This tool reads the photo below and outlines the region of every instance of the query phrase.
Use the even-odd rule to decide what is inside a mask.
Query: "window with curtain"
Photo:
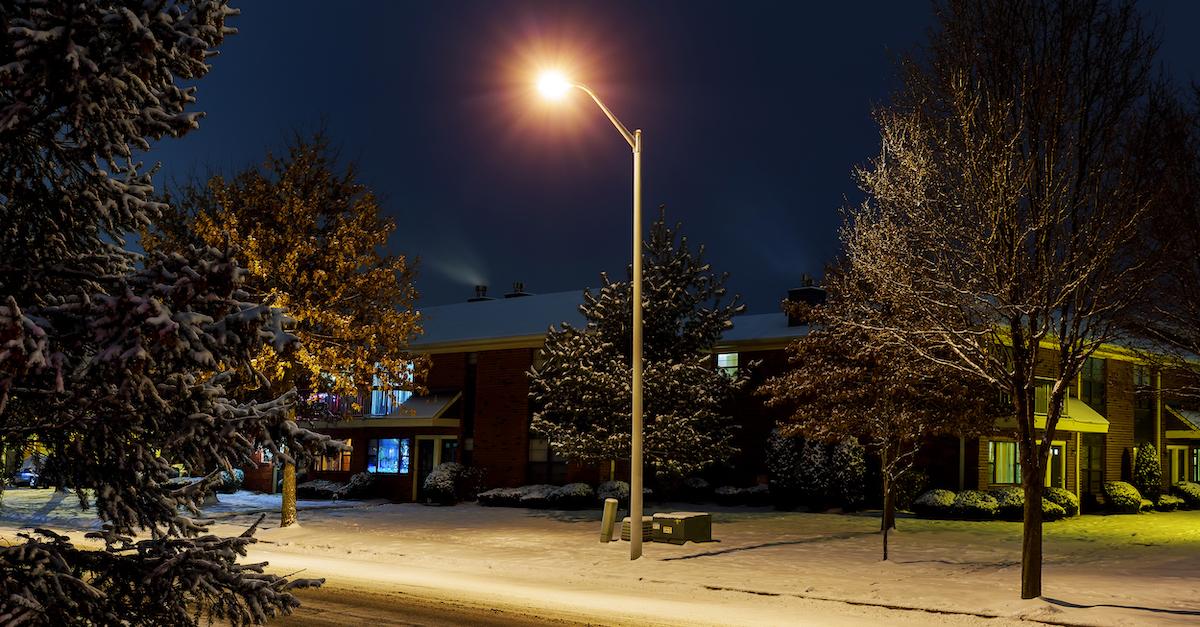
[[[731,378],[737,377],[739,365],[739,354],[735,352],[733,353],[718,353],[716,356],[716,364],[719,371]]]
[[[988,458],[992,484],[1019,484],[1021,480],[1021,473],[1019,459],[1019,450],[1017,442],[997,441],[989,441]]]

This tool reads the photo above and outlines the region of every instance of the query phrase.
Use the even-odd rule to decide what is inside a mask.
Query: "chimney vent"
[[[525,291],[523,282],[517,281],[512,284],[512,291],[504,295],[505,298],[515,298],[528,296],[532,295]]]
[[[473,298],[469,298],[467,302],[476,302],[494,300],[493,298],[487,296],[487,285],[475,285],[475,295]]]
[[[788,289],[787,300],[794,303],[801,303],[811,307],[823,304],[826,299],[826,292],[823,288],[814,285],[811,275],[805,274],[802,277],[802,287]],[[788,326],[793,327],[806,325],[810,321],[792,312],[787,312]]]

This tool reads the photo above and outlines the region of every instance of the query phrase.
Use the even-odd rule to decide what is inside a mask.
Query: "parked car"
[[[39,487],[38,483],[39,475],[37,469],[31,465],[24,465],[15,472],[13,479],[13,486],[27,486],[31,488],[35,488]]]

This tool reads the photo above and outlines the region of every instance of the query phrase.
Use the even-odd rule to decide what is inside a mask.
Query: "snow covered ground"
[[[678,546],[648,542],[644,559],[630,563],[627,543],[598,543],[599,512],[558,512],[459,505],[454,507],[342,502],[335,508],[302,507],[300,528],[276,529],[274,517],[268,516],[250,560],[268,559],[280,571],[330,578],[328,586],[360,593],[394,593],[476,607],[519,609],[531,616],[605,623],[654,624],[1005,624],[1022,620],[1097,625],[1187,624],[1200,623],[1200,511],[1133,516],[1087,516],[1046,525],[1045,598],[1019,600],[1020,524],[900,519],[900,531],[891,536],[892,561],[881,563],[877,516],[785,513],[764,509],[714,509],[714,543]],[[54,504],[51,491],[6,491],[0,517],[0,537],[11,538],[15,527],[29,526],[19,515],[33,511],[58,528],[91,526],[85,514],[70,513],[72,498]],[[239,533],[272,498],[223,494],[217,533]],[[697,506],[664,505],[651,511],[674,511]]]

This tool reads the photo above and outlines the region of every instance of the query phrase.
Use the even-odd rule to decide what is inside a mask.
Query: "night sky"
[[[149,157],[164,164],[158,181],[229,172],[261,161],[268,150],[279,150],[291,130],[312,131],[323,125],[398,224],[391,251],[420,258],[417,284],[425,306],[464,300],[482,282],[497,296],[519,279],[535,294],[597,286],[601,270],[621,277],[630,255],[631,159],[628,146],[581,91],[555,106],[541,100],[532,86],[538,69],[556,66],[595,89],[630,130],[643,128],[646,221],[665,203],[670,221],[681,221],[692,243],[703,242],[714,269],[731,273],[730,288],[742,294],[752,313],[772,311],[804,272],[817,275],[838,250],[839,206],[859,198],[849,170],[875,153],[878,136],[869,112],[895,85],[895,59],[924,41],[933,17],[927,2],[826,3],[595,2],[236,2],[242,13],[208,76],[199,83],[198,109],[208,113],[199,130],[180,140],[160,141]],[[1179,81],[1200,80],[1200,2],[1144,2],[1163,35],[1162,63]]]

